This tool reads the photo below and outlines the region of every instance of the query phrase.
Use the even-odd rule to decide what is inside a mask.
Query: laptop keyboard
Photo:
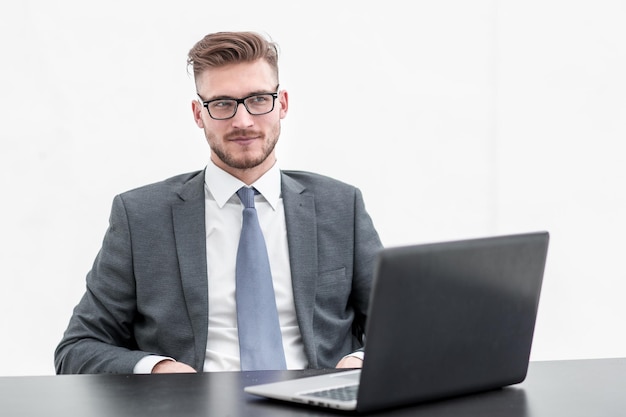
[[[353,401],[357,399],[358,389],[359,385],[357,383],[356,385],[352,385],[323,390],[304,393],[303,395],[311,396],[319,398],[324,398],[342,401]]]

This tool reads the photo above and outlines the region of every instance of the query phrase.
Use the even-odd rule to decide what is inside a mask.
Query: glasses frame
[[[233,118],[236,114],[239,108],[239,104],[243,104],[245,109],[250,115],[255,116],[267,114],[273,111],[275,107],[275,102],[278,97],[278,91],[270,93],[255,93],[240,99],[232,98],[220,98],[209,100],[203,100],[201,96],[197,92],[197,94],[200,99],[202,104],[206,109],[210,117],[215,120],[227,120]],[[232,115],[228,117],[222,118],[214,117],[211,113],[209,109],[209,104],[213,102],[219,101],[223,101],[228,100],[236,102],[236,106],[234,107],[234,111]],[[263,96],[268,95],[272,97],[272,104],[271,109],[265,112],[261,113],[252,113],[248,107],[245,101],[253,97]]]

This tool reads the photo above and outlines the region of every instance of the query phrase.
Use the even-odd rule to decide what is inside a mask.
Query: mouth
[[[262,138],[263,137],[259,134],[246,134],[236,133],[232,135],[230,135],[226,138],[228,141],[237,143],[243,145],[251,144],[253,142]]]
[[[235,137],[237,138],[232,138],[228,140],[231,142],[232,142],[236,143],[240,145],[248,145],[252,143],[259,138],[257,137]]]

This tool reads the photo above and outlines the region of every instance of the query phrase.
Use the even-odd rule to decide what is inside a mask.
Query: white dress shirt
[[[205,179],[205,204],[206,222],[209,310],[208,338],[204,371],[240,370],[239,347],[236,321],[235,284],[235,273],[236,257],[241,229],[243,205],[235,193],[244,183],[217,167],[211,162],[207,167]],[[288,370],[306,368],[307,362],[296,316],[293,296],[284,208],[281,193],[281,173],[276,164],[252,185],[260,194],[255,196],[255,205],[268,252],[287,366]]]

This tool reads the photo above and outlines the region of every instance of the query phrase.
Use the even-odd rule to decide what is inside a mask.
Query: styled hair
[[[198,75],[211,68],[216,68],[231,64],[246,62],[253,62],[263,58],[273,69],[278,81],[278,45],[257,33],[251,32],[218,32],[207,35],[195,44],[188,53],[187,66],[192,68],[194,77],[197,81]]]

